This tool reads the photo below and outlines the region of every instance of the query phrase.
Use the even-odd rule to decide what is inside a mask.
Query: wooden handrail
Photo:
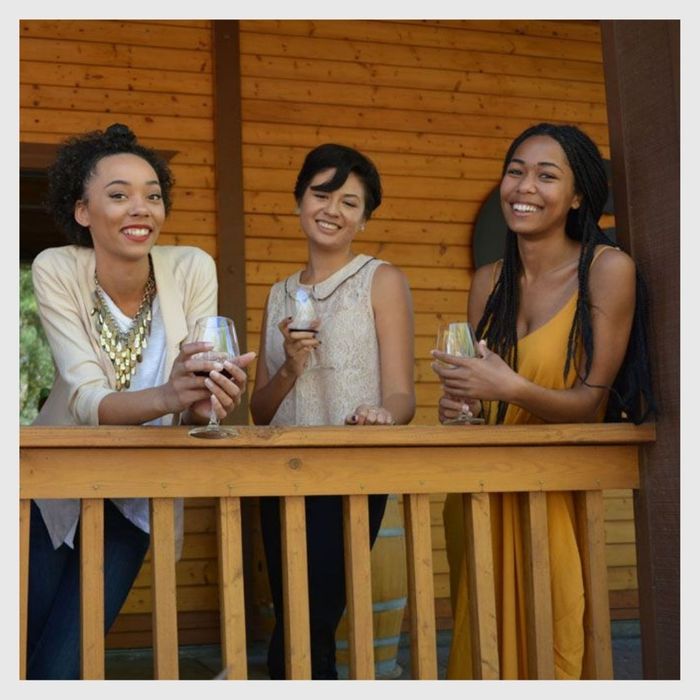
[[[411,621],[412,672],[415,678],[437,678],[429,499],[431,493],[464,493],[474,666],[476,677],[496,678],[499,668],[487,493],[523,492],[529,605],[533,613],[529,629],[530,675],[552,678],[551,611],[546,550],[547,536],[545,491],[574,490],[586,594],[584,676],[608,679],[612,674],[601,490],[639,487],[638,447],[655,440],[655,425],[573,425],[547,426],[482,426],[470,429],[441,426],[271,428],[244,426],[235,439],[204,441],[188,437],[186,428],[112,427],[24,427],[20,429],[20,534],[21,678],[25,671],[29,520],[29,498],[83,498],[83,526],[95,533],[96,519],[87,513],[100,513],[104,498],[143,497],[152,499],[152,540],[154,551],[154,603],[155,677],[178,677],[172,499],[178,497],[218,497],[222,654],[228,678],[246,678],[240,498],[248,496],[281,496],[287,674],[291,678],[310,678],[304,495],[342,495],[344,504],[351,677],[372,678],[371,597],[368,593],[367,509],[364,496],[374,493],[403,493]],[[104,677],[104,641],[93,620],[82,628],[83,677]],[[94,537],[83,557],[83,604],[87,607],[86,590],[101,595],[101,578],[95,573],[102,556],[102,538]]]

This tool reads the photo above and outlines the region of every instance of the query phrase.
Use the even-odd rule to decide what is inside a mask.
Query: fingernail
[[[213,389],[214,384],[211,379],[210,380],[207,376],[204,381],[205,381],[205,385],[210,389]]]
[[[220,372],[223,370],[224,366],[222,363],[217,362],[215,363],[214,364],[214,370]]]

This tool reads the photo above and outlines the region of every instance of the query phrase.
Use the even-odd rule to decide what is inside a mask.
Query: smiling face
[[[165,218],[165,208],[157,175],[151,165],[140,157],[133,154],[123,153],[105,157],[98,161],[93,174],[85,185],[83,198],[75,204],[75,221],[90,229],[96,256],[101,259],[122,260],[140,260],[146,256],[156,241]]]
[[[529,138],[519,145],[507,167],[500,186],[500,196],[503,213],[508,227],[517,234],[530,235],[546,235],[565,232],[566,221],[569,210],[580,206],[581,198],[575,191],[574,176],[563,149],[555,139],[544,135],[538,135]]]
[[[334,174],[334,169],[326,169],[316,174],[311,180],[299,203],[300,223],[302,228],[312,245],[317,245],[325,249],[340,250],[349,246],[357,232],[364,226],[365,194],[362,182],[352,171],[344,183],[334,192],[325,192],[313,189],[313,187],[328,182]]]

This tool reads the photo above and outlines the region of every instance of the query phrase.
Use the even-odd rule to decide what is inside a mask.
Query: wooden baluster
[[[527,641],[528,649],[528,674],[530,679],[555,679],[554,656],[553,623],[547,514],[547,496],[545,492],[528,492],[520,495],[520,505],[526,575]]]
[[[465,554],[469,581],[469,594],[472,664],[474,679],[498,680],[500,673],[499,666],[498,633],[496,611],[493,552],[489,493],[485,493],[463,494],[464,525],[466,548]]]
[[[82,679],[97,680],[104,679],[105,667],[104,575],[104,499],[82,499],[81,504],[80,529],[80,578],[81,582],[80,599],[81,621],[81,675]]]
[[[280,499],[284,612],[285,624],[285,666],[287,679],[297,679],[304,680],[311,679],[310,636],[308,588],[306,535],[305,510],[305,501],[303,496],[287,496]]]
[[[430,508],[429,494],[409,494],[404,497],[404,512],[406,536],[408,587],[411,630],[411,663],[413,679],[430,680],[437,679],[437,660],[432,557]]]
[[[29,567],[29,548],[31,499],[21,499],[19,507],[19,530],[20,540],[19,544],[20,566],[20,622],[19,639],[20,647],[19,651],[20,663],[19,676],[21,681],[26,679],[27,661],[27,635],[28,613],[28,589]]]
[[[602,490],[576,492],[575,499],[578,541],[581,555],[586,606],[584,614],[585,646],[582,677],[588,679],[611,680],[613,676],[611,634],[607,572],[605,553],[604,509]]]
[[[239,497],[223,497],[218,499],[218,527],[219,579],[220,613],[222,653],[222,661],[226,679],[246,680],[247,676],[247,664],[242,540],[241,503]]]
[[[174,511],[173,498],[152,498],[150,506],[151,518],[152,576],[152,608],[154,656],[154,677],[158,680],[171,680],[179,678],[179,660],[177,614],[175,556]]]
[[[371,565],[370,560],[368,502],[367,497],[363,495],[343,496],[345,568],[349,653],[350,679],[374,680],[374,660]]]

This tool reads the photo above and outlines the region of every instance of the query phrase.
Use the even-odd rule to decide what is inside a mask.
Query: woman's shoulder
[[[214,258],[202,249],[194,246],[186,246],[156,245],[151,250],[151,256],[175,266],[186,266],[193,267],[200,266],[204,267],[211,266],[215,266]]]
[[[593,254],[590,269],[590,275],[591,279],[625,276],[634,275],[636,267],[634,261],[631,256],[618,247],[602,244],[597,246]]]
[[[90,247],[71,245],[44,249],[34,258],[31,268],[35,284],[43,278],[47,277],[56,278],[65,278],[69,280],[77,280],[79,271],[94,263],[94,250]]]
[[[483,265],[475,270],[472,280],[472,290],[476,289],[480,291],[486,290],[489,292],[494,287],[501,270],[503,262],[501,258],[493,262]]]

